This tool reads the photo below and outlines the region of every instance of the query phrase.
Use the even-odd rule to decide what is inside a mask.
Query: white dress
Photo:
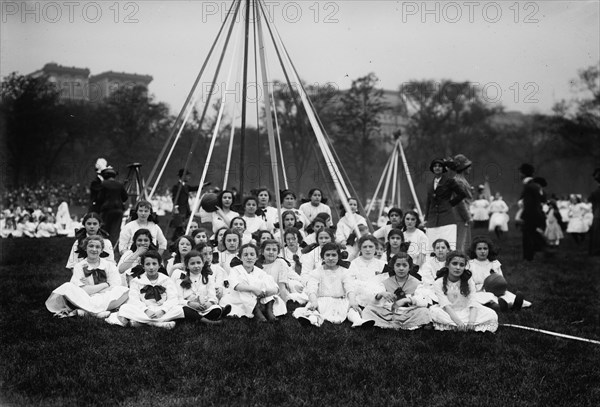
[[[184,317],[183,309],[179,302],[176,286],[170,278],[162,273],[158,273],[158,278],[152,281],[148,279],[146,272],[138,278],[135,278],[130,281],[130,288],[129,299],[126,304],[122,305],[117,316],[141,323],[168,322]],[[161,318],[150,318],[145,312],[146,310],[159,311],[164,311],[165,313]],[[160,296],[160,300],[156,300],[156,298],[151,296],[151,290],[156,286],[160,291],[164,290]],[[146,288],[148,292],[142,293]]]
[[[330,216],[327,222],[328,227],[332,225],[331,210],[329,206],[325,204],[321,203],[317,206],[313,206],[310,202],[306,202],[299,206],[299,211],[302,212],[305,217],[311,222],[316,218],[319,213],[326,213]]]
[[[250,234],[250,235],[260,230],[266,230],[270,231],[266,221],[262,217],[256,216],[252,217],[242,216],[246,223],[246,232]]]
[[[354,279],[348,270],[340,266],[333,270],[325,270],[322,266],[311,272],[307,287],[307,294],[316,294],[318,306],[316,310],[311,310],[306,307],[300,307],[295,309],[292,315],[296,318],[302,317],[308,319],[314,326],[321,326],[325,320],[335,324],[340,324],[346,320],[349,309],[349,302],[346,296],[355,289]]]
[[[84,258],[80,256],[77,252],[78,248],[78,241],[76,240],[73,244],[69,255],[67,263],[65,267],[69,269],[74,269],[75,264],[83,260]],[[114,252],[112,244],[109,239],[103,238],[104,243],[104,247],[103,252],[109,256],[103,257],[103,259],[107,260],[115,264]]]
[[[484,291],[484,283],[486,278],[490,276],[492,272],[503,276],[501,264],[498,260],[490,261],[488,260],[482,261],[475,259],[471,259],[468,266],[472,274],[471,280],[475,283],[476,291],[474,294],[474,299],[481,304],[498,303],[498,298],[502,298],[509,304],[514,304],[515,294],[507,290],[502,296],[496,297],[493,293]],[[526,308],[532,305],[530,301],[523,301],[522,307]]]
[[[236,291],[235,288],[238,284],[242,284],[254,286],[264,290],[278,290],[278,286],[271,276],[261,269],[255,266],[252,272],[248,273],[242,264],[232,268],[229,275],[229,285],[231,289],[230,293],[221,299],[221,304],[231,305],[232,309],[229,315],[233,316],[253,318],[253,311],[257,303],[257,296],[250,292],[242,291]],[[278,295],[261,298],[260,301],[263,305],[277,298],[280,300],[274,302],[273,312],[275,316],[284,315],[287,311],[283,302]]]
[[[507,232],[508,230],[508,226],[509,218],[508,213],[509,209],[506,203],[501,199],[497,199],[492,202],[489,207],[490,217],[488,230],[491,232],[494,231],[496,227],[500,227],[500,231]]]
[[[340,218],[336,226],[336,230],[335,237],[336,243],[346,245],[347,239],[352,232],[358,233],[356,231],[357,226],[361,224],[366,226],[367,223],[364,217],[360,215],[355,213],[351,213],[347,212],[342,218]]]
[[[586,233],[589,229],[589,227],[585,221],[584,216],[587,211],[587,206],[583,203],[578,203],[571,206],[569,212],[569,219],[566,231],[568,233]]]
[[[140,226],[137,220],[135,220],[128,223],[122,227],[119,236],[118,248],[121,253],[131,248],[133,241],[133,236],[137,230],[144,228],[149,230],[152,237],[152,242],[157,246],[159,250],[166,250],[167,246],[167,241],[161,228],[156,223],[149,221],[147,225]]]
[[[373,303],[374,297],[379,291],[381,283],[389,277],[389,275],[383,271],[386,264],[381,260],[375,258],[367,260],[362,257],[358,257],[351,261],[350,266],[348,270],[355,280],[355,293],[358,304],[363,307]]]
[[[185,288],[181,286],[181,282],[185,279],[187,273],[183,270],[176,270],[171,277],[176,287],[180,306],[187,306],[189,300],[193,297],[198,297],[198,302],[207,308],[203,311],[197,311],[202,317],[214,309],[220,309],[216,293],[214,275],[210,275],[206,284],[203,283],[201,274],[196,275],[190,274],[191,285],[190,288]]]
[[[474,221],[487,221],[489,218],[489,213],[488,209],[491,203],[486,199],[477,199],[472,202],[470,206],[470,211],[472,215]]]
[[[109,311],[117,308],[127,300],[128,296],[128,290],[126,286],[121,285],[121,279],[114,263],[108,261],[104,259],[100,259],[100,263],[97,269],[103,270],[106,275],[106,281],[110,287],[102,292],[90,295],[85,292],[82,287],[86,285],[95,285],[94,278],[92,274],[85,276],[85,270],[89,270],[89,265],[86,259],[75,264],[70,282],[65,283],[53,291],[46,302],[46,306],[49,311],[56,314],[71,310],[67,302],[68,301],[78,309],[81,309],[94,314],[104,311]]]
[[[475,284],[471,278],[468,283],[470,292],[466,297],[460,293],[460,287],[461,281],[453,282],[447,281],[447,295],[443,291],[443,278],[439,278],[434,285],[439,302],[440,303],[430,308],[431,318],[434,324],[435,329],[440,330],[455,330],[457,325],[443,308],[447,306],[451,307],[463,323],[468,323],[470,316],[470,309],[475,308],[477,313],[474,322],[475,331],[485,331],[496,332],[498,325],[498,316],[492,309],[485,307],[474,300],[473,295],[475,292]]]
[[[407,231],[403,232],[405,242],[410,242],[407,253],[412,257],[414,264],[421,266],[421,263],[419,257],[424,256],[430,252],[429,246],[429,242],[428,238],[424,232],[417,228],[412,232]]]

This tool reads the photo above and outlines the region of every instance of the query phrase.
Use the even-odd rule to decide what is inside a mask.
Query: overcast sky
[[[600,62],[600,46],[599,1],[542,1],[532,2],[500,1],[417,2],[405,1],[312,1],[267,1],[268,8],[301,77],[308,82],[320,84],[332,83],[340,89],[349,88],[352,79],[374,72],[380,79],[382,88],[396,90],[404,82],[414,79],[472,81],[486,88],[489,100],[501,103],[509,110],[528,112],[548,112],[556,101],[574,97],[568,82],[576,77],[578,70]],[[218,31],[230,1],[85,1],[27,2],[2,0],[0,73],[3,77],[14,70],[25,75],[39,69],[46,63],[89,68],[93,75],[109,70],[152,75],[154,79],[149,88],[158,100],[168,103],[174,113],[180,109]],[[272,79],[283,79],[273,49],[266,47]],[[227,74],[230,56],[225,59],[222,78]],[[202,82],[210,82],[211,72]],[[233,55],[233,41],[228,54]]]

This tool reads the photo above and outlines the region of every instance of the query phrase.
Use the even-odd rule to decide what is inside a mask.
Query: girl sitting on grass
[[[272,322],[277,321],[277,316],[285,314],[286,311],[274,308],[275,298],[279,291],[277,284],[270,275],[255,265],[258,258],[258,250],[256,246],[252,244],[244,244],[240,249],[239,255],[243,263],[232,268],[229,275],[229,285],[232,289],[229,295],[223,297],[221,303],[231,305],[230,316],[254,318],[259,322]]]
[[[407,246],[404,240],[404,235],[401,229],[391,229],[387,236],[385,255],[386,255],[384,260],[387,264],[391,258],[401,252],[406,252]]]
[[[380,289],[374,297],[377,304],[368,305],[363,311],[362,319],[374,321],[375,326],[382,328],[402,329],[413,330],[430,323],[431,319],[427,306],[429,301],[421,296],[418,292],[421,282],[409,273],[414,267],[413,258],[408,253],[400,253],[392,258],[390,262],[390,276],[380,284]]]
[[[159,272],[162,262],[160,254],[156,251],[147,251],[141,257],[141,263],[144,273],[132,279],[130,283],[129,300],[120,307],[118,314],[114,313],[107,319],[107,323],[125,326],[130,325],[136,327],[146,324],[167,329],[174,329],[176,319],[184,318],[184,312],[179,300],[175,283],[167,276]]]
[[[247,224],[246,220],[242,217],[239,216],[234,218],[231,222],[231,229],[239,234],[241,240],[240,244],[244,244],[251,243],[253,239],[251,233],[247,231]]]
[[[466,269],[468,258],[464,253],[454,251],[447,254],[446,266],[438,271],[434,287],[439,303],[430,308],[431,316],[435,329],[439,330],[480,331],[496,332],[498,325],[498,315],[491,309],[483,306],[476,301],[474,297],[476,290],[470,271]]]
[[[311,272],[306,290],[309,297],[309,302],[307,306],[298,308],[293,312],[293,316],[304,326],[313,325],[320,327],[325,320],[335,324],[340,324],[346,320],[350,307],[359,313],[359,306],[355,299],[353,275],[347,269],[347,262],[341,261],[341,250],[335,243],[329,242],[322,247],[321,256],[324,264]]]
[[[523,300],[523,296],[519,291],[515,294],[507,290],[507,282],[504,277],[501,267],[501,263],[497,260],[497,251],[493,243],[489,237],[485,236],[476,236],[471,243],[470,252],[469,270],[471,271],[476,290],[474,297],[479,303],[489,306],[497,311],[520,310],[523,306],[527,307],[531,306],[531,303]]]
[[[419,273],[422,282],[425,287],[433,288],[434,283],[437,275],[438,270],[445,266],[446,261],[446,257],[450,250],[450,245],[448,241],[440,238],[434,241],[432,245],[433,250],[431,254],[420,268]]]
[[[156,215],[153,211],[152,205],[150,202],[142,200],[137,203],[131,213],[130,220],[126,225],[122,227],[119,236],[119,240],[118,247],[121,254],[122,254],[130,247],[133,242],[132,238],[135,232],[136,231],[141,228],[147,229],[151,232],[152,238],[152,242],[158,247],[158,251],[161,255],[167,247],[167,241],[161,229],[158,224],[158,219]]]
[[[318,231],[316,235],[316,242],[302,250],[306,253],[299,259],[302,265],[302,275],[308,276],[309,273],[317,268],[322,261],[322,248],[325,244],[334,242],[334,233],[331,229],[327,228]]]
[[[107,318],[112,310],[117,308],[127,300],[128,294],[128,288],[121,285],[121,279],[114,263],[100,257],[104,249],[104,238],[98,235],[94,235],[85,238],[82,244],[86,251],[86,258],[75,264],[71,280],[54,290],[46,302],[47,309],[59,317],[91,315],[100,318]]]
[[[117,266],[119,273],[124,276],[122,277],[123,285],[129,285],[131,279],[134,273],[133,269],[141,264],[140,260],[142,255],[149,250],[154,250],[158,249],[152,244],[152,239],[151,232],[147,229],[142,228],[137,230],[134,234],[133,239],[133,243],[130,249],[125,252],[120,259]]]
[[[186,254],[190,252],[194,245],[194,238],[188,235],[183,235],[176,240],[172,246],[172,250],[173,252],[170,259],[167,261],[166,268],[168,275],[172,276],[175,270],[185,270],[184,258]]]
[[[193,238],[194,246],[195,246],[201,243],[207,243],[209,240],[209,232],[207,229],[203,228],[199,228],[195,230],[189,235]]]
[[[90,212],[83,216],[82,222],[84,227],[76,231],[75,235],[76,239],[72,247],[66,266],[66,268],[72,270],[75,264],[79,262],[86,257],[86,249],[83,244],[84,240],[88,237],[97,235],[103,238],[103,251],[100,256],[114,263],[115,261],[112,243],[108,238],[108,233],[101,229],[102,221],[100,215],[94,212]]]
[[[200,321],[204,323],[218,320],[224,316],[230,311],[230,307],[223,310],[218,304],[213,274],[210,268],[209,263],[205,262],[204,258],[201,252],[193,250],[185,254],[184,259],[185,270],[176,269],[171,277],[177,289],[179,303],[183,308],[184,315],[186,320],[195,321]]]

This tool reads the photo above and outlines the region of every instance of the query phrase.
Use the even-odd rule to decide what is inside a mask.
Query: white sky
[[[302,78],[310,83],[333,83],[340,89],[349,88],[352,79],[374,72],[380,78],[383,89],[397,90],[401,83],[414,79],[435,79],[469,80],[487,86],[489,98],[501,102],[507,109],[527,112],[549,112],[554,102],[574,96],[568,82],[576,77],[578,70],[600,61],[600,1],[497,1],[424,2],[420,1],[311,1],[268,1],[275,23]],[[15,70],[22,74],[32,73],[47,63],[90,68],[92,75],[111,70],[153,75],[154,79],[149,88],[157,100],[168,103],[174,113],[179,111],[217,33],[222,21],[221,12],[229,7],[230,1],[40,1],[1,1],[0,30],[0,75],[4,76]],[[283,79],[272,48],[266,48],[272,79]],[[212,71],[203,78],[203,82],[210,82]],[[226,58],[223,78],[229,65]]]

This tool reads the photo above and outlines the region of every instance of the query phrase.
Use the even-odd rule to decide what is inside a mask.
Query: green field
[[[496,334],[424,331],[398,332],[375,329],[358,331],[351,329],[349,322],[337,327],[327,323],[320,328],[302,328],[289,314],[278,324],[256,324],[249,320],[228,320],[221,326],[179,324],[171,331],[154,328],[121,328],[90,318],[55,319],[44,307],[44,302],[52,290],[70,277],[64,266],[72,240],[55,238],[45,240],[1,239],[0,356],[0,405],[80,406],[85,405],[113,406],[307,405],[369,405],[470,406],[492,405],[515,406],[600,406],[600,345],[559,338],[501,326]],[[600,341],[600,259],[588,259],[584,247],[577,247],[567,238],[556,255],[525,264],[520,261],[520,236],[517,231],[502,241],[500,260],[510,285],[523,292],[534,307],[519,312],[500,315],[500,322],[530,326]]]

